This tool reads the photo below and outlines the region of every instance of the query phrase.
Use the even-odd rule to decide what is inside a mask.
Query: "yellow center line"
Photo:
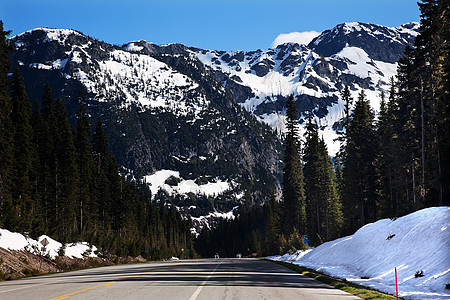
[[[103,284],[88,288],[74,292],[60,296],[54,298],[48,299],[51,300],[60,300],[68,298],[73,295],[80,293],[97,288],[102,287],[109,286],[119,281],[122,281],[127,279],[134,278],[153,272],[158,271],[172,267],[182,264],[183,263],[178,263],[173,265],[169,266],[162,267],[146,272],[131,276],[121,278],[115,281],[108,282]]]

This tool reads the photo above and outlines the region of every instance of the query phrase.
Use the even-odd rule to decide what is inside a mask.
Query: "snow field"
[[[366,225],[358,230],[355,234],[325,243],[307,252],[302,252],[292,255],[274,256],[269,258],[274,260],[287,261],[316,270],[335,277],[340,278],[395,295],[395,281],[394,268],[397,268],[398,278],[399,296],[409,299],[450,299],[450,291],[445,289],[445,285],[450,283],[450,207],[435,207],[421,210],[393,220],[385,219]],[[423,271],[423,277],[416,277],[415,273]]]

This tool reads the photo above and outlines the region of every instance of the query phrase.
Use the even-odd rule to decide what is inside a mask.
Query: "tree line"
[[[136,182],[132,177],[121,174],[115,158],[109,148],[101,118],[99,118],[93,131],[84,103],[84,97],[82,93],[77,97],[79,104],[76,127],[72,127],[69,123],[64,103],[61,99],[54,99],[49,84],[45,84],[41,101],[35,101],[33,107],[28,98],[19,67],[15,68],[12,77],[8,76],[11,66],[9,59],[9,47],[6,40],[8,33],[0,20],[0,228],[26,233],[35,238],[42,234],[46,234],[63,243],[81,241],[87,241],[101,248],[103,254],[142,256],[155,259],[169,257],[173,255],[186,256],[185,249],[193,250],[190,221],[182,218],[175,208],[168,208],[165,204],[157,205],[151,201],[151,194],[147,187]],[[192,256],[195,251],[190,251],[187,255]]]
[[[423,208],[450,204],[450,84],[450,42],[449,1],[439,0],[425,0],[418,4],[421,14],[419,33],[412,48],[408,46],[398,64],[398,76],[392,79],[389,94],[381,93],[380,111],[377,118],[371,107],[364,90],[359,91],[357,99],[353,100],[351,88],[346,85],[340,94],[344,105],[344,116],[339,136],[342,147],[333,162],[328,155],[325,143],[318,133],[317,126],[309,116],[303,141],[298,136],[298,112],[293,96],[289,98],[286,107],[286,125],[282,197],[278,202],[273,195],[263,207],[253,208],[249,213],[242,213],[235,221],[224,221],[212,232],[204,232],[198,240],[200,253],[207,255],[220,250],[230,255],[239,252],[257,252],[259,256],[285,252],[305,248],[303,235],[308,235],[308,244],[315,246],[330,240],[353,233],[360,227],[383,218],[395,218]],[[216,250],[208,249],[203,245],[215,245]]]

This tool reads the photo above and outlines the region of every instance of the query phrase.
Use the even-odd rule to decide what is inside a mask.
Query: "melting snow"
[[[338,278],[344,278],[349,281],[374,288],[395,295],[395,287],[394,268],[397,267],[399,287],[399,296],[409,299],[450,299],[450,292],[444,288],[450,281],[450,232],[441,228],[450,226],[450,207],[435,207],[421,210],[395,220],[385,219],[367,225],[358,230],[354,235],[342,238],[322,244],[308,253],[302,252],[292,255],[275,256],[270,258],[274,260],[291,261],[296,264],[317,270]],[[423,277],[415,277],[416,271],[423,271]]]
[[[25,250],[37,254],[49,255],[51,258],[55,258],[58,254],[58,252],[62,246],[61,243],[45,235],[40,236],[37,241],[31,238],[15,232],[11,232],[8,230],[0,228],[0,247],[12,250]],[[97,251],[97,247],[92,246],[85,242],[79,242],[77,243],[66,244],[65,253],[66,256],[81,258],[86,256],[91,257],[98,257],[94,252]],[[41,251],[43,246],[40,242],[47,238],[48,245],[45,247],[45,251]]]
[[[186,180],[181,178],[179,171],[165,170],[160,170],[151,175],[144,176],[143,181],[149,185],[151,191],[153,196],[161,189],[165,190],[170,194],[189,194],[187,193],[202,194],[208,196],[212,196],[221,194],[232,188],[232,184],[229,182],[216,179],[215,182],[211,182],[204,184],[199,185],[193,180]],[[171,186],[171,185],[165,183],[168,178],[172,177],[172,176],[180,180],[176,185]]]

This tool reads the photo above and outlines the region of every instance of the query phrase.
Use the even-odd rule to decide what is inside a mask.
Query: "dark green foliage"
[[[251,207],[248,211],[243,211],[235,220],[219,220],[218,224],[212,231],[204,227],[196,242],[196,248],[200,255],[204,257],[214,257],[214,253],[219,253],[220,257],[235,257],[239,252],[244,256],[253,255],[255,252],[257,256],[281,253],[278,242],[279,238],[276,219],[279,216],[272,215],[269,220],[268,215],[270,209],[272,214],[278,205],[273,199],[269,205]]]
[[[92,227],[97,228],[95,215],[98,211],[97,200],[93,194],[94,164],[94,158],[92,154],[92,146],[89,140],[91,133],[91,129],[85,107],[82,101],[84,97],[80,96],[80,109],[78,115],[78,121],[76,129],[75,141],[78,170],[80,174],[78,190],[78,203],[77,208],[79,211],[79,234],[83,234],[87,230],[86,225],[88,224]]]
[[[140,186],[124,176],[119,176],[119,170],[113,155],[110,151],[101,120],[98,121],[91,143],[91,127],[81,94],[77,125],[74,129],[69,123],[65,106],[61,99],[54,101],[50,87],[46,84],[42,100],[42,108],[37,101],[32,112],[19,69],[15,70],[9,94],[7,75],[8,68],[6,45],[0,44],[0,50],[6,57],[1,56],[1,66],[0,83],[2,87],[0,94],[1,115],[0,140],[1,149],[0,206],[0,227],[14,231],[29,232],[32,237],[47,234],[63,242],[82,240],[98,245],[104,254],[143,256],[154,259],[163,259],[171,256],[192,257],[196,255],[192,245],[191,222],[182,219],[179,213],[173,208],[169,210],[163,205],[158,209],[150,200],[151,194],[147,186]],[[180,249],[189,249],[188,253]]]
[[[296,104],[292,95],[291,95],[288,100],[286,108],[287,126],[287,131],[285,141],[285,145],[284,160],[285,166],[283,170],[283,222],[283,231],[286,235],[290,235],[294,229],[301,233],[307,232],[306,223],[305,198],[304,187],[304,182],[302,166],[300,155],[300,142],[297,134],[298,126],[298,114]]]
[[[304,154],[304,159],[305,163],[304,170],[306,198],[306,209],[308,220],[308,232],[310,245],[319,245],[324,241],[339,237],[340,231],[342,227],[342,216],[341,205],[337,189],[336,180],[332,162],[328,155],[328,153],[324,140],[320,139],[315,125],[309,117],[309,122],[307,126],[306,140]]]
[[[341,97],[345,104],[344,108],[345,118],[345,127],[347,128],[349,124],[350,120],[351,106],[353,102],[353,98],[351,96],[350,90],[347,84],[345,86],[342,92],[341,93]]]
[[[11,226],[11,224],[16,222],[10,219],[15,215],[13,211],[12,194],[12,179],[13,167],[14,147],[13,126],[10,117],[12,110],[12,106],[9,94],[9,90],[8,73],[11,67],[9,60],[9,47],[6,42],[6,38],[10,33],[10,31],[5,31],[3,27],[3,21],[0,20],[0,226]]]
[[[351,233],[360,227],[370,222],[376,221],[376,187],[375,168],[373,160],[377,153],[377,147],[374,123],[374,115],[367,100],[363,89],[359,95],[352,113],[348,128],[346,130],[346,140],[344,145],[343,160],[344,167],[343,172],[343,210],[347,229],[347,233]]]
[[[379,195],[378,212],[380,217],[391,217],[403,215],[422,208],[437,205],[448,205],[450,191],[449,170],[449,116],[448,111],[449,96],[448,73],[449,25],[448,1],[426,1],[420,2],[421,20],[420,31],[413,48],[407,48],[403,57],[399,62],[397,81],[392,80],[389,102],[382,102],[377,131],[379,136],[379,152],[376,159],[377,171],[379,178],[378,197]]]
[[[15,145],[13,162],[12,185],[12,196],[14,209],[18,223],[18,230],[23,231],[31,231],[31,226],[32,214],[34,209],[31,197],[31,186],[30,179],[32,164],[32,159],[34,155],[34,150],[32,146],[32,141],[33,135],[32,128],[30,124],[31,112],[31,106],[26,93],[24,84],[19,69],[16,69],[13,76],[13,82],[11,90],[11,100],[13,107],[11,114],[11,120],[14,127],[14,141]]]

